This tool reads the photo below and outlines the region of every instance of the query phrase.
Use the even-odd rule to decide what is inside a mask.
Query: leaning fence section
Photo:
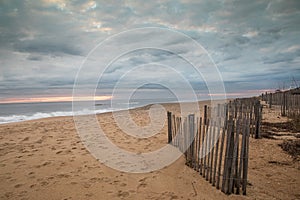
[[[187,116],[176,116],[168,111],[168,142],[178,148],[184,153],[187,165],[195,170],[215,187],[225,193],[230,194],[234,193],[246,195],[248,167],[249,143],[249,138],[251,134],[251,129],[253,129],[253,136],[260,123],[261,111],[261,107],[259,103],[256,99],[238,99],[223,105],[219,105],[215,108],[204,107],[203,115],[199,115],[191,114]],[[214,117],[208,117],[208,112],[215,112],[210,116]]]

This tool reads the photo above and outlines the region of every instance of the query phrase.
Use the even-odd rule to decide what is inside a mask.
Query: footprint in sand
[[[139,180],[139,185],[137,186],[137,190],[139,190],[141,188],[145,188],[147,186],[146,181],[147,177],[145,177]]]
[[[8,198],[13,196],[13,192],[7,192],[3,195]]]
[[[42,166],[46,166],[52,163],[50,162],[52,161],[46,161],[42,163]]]
[[[32,152],[38,152],[40,150],[36,149],[34,149],[33,147]],[[28,153],[30,151],[25,150],[21,153]]]
[[[27,174],[29,177],[30,178],[35,178],[35,174],[34,176],[35,172],[30,172]]]
[[[72,177],[68,174],[60,173],[62,174],[57,174],[57,177],[60,178],[67,178]]]
[[[65,150],[65,153],[68,154],[72,153],[72,151],[70,150]]]
[[[19,188],[23,186],[23,184],[17,184],[13,187],[18,188]]]
[[[173,200],[178,199],[180,198],[172,192],[164,191],[166,192],[163,192],[159,194],[155,195],[150,198],[155,199],[153,198],[157,199],[169,199]]]
[[[91,186],[91,184],[86,182],[82,183],[83,187],[86,188],[90,188]]]
[[[119,190],[117,196],[120,197],[127,197],[131,194],[129,192],[125,191],[123,191]]]
[[[16,182],[18,180],[14,178],[12,178],[8,181],[12,182]]]
[[[25,199],[29,199],[27,198],[25,198],[24,195],[25,195],[29,192],[25,191],[21,191],[18,195],[19,197],[23,197],[21,198],[25,200]]]
[[[63,198],[63,200],[68,200],[73,198],[71,197],[66,197],[68,198]]]
[[[47,181],[43,181],[39,184],[42,186],[47,186],[49,183]]]
[[[19,160],[15,160],[13,163],[15,164],[20,163],[24,163],[25,161],[26,160],[17,159]]]
[[[47,180],[53,180],[55,178],[53,176],[49,176],[48,175]]]
[[[56,152],[56,154],[60,154],[64,151],[60,150]]]
[[[28,141],[30,137],[26,137],[21,141],[23,142],[24,141]]]
[[[110,178],[108,177],[103,177],[99,179],[107,183],[110,182]]]
[[[97,182],[101,181],[101,179],[96,177],[92,178],[89,180],[94,183]]]
[[[42,167],[40,166],[42,165],[36,165],[33,167],[38,168]]]
[[[95,194],[92,193],[88,193],[84,195],[87,197],[91,197]]]
[[[127,186],[127,184],[125,183],[121,183],[120,186],[123,187]]]

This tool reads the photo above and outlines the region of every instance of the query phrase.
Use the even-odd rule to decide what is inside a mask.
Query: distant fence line
[[[272,108],[272,106],[277,105],[281,107],[281,114],[282,116],[295,117],[300,116],[300,98],[299,87],[298,89],[286,91],[282,92],[280,91],[273,93],[266,93],[261,95],[262,100],[266,102],[269,106],[269,108]]]
[[[237,193],[238,194],[242,193],[246,195],[248,167],[249,142],[249,138],[251,134],[258,138],[259,136],[259,128],[261,117],[261,106],[259,101],[255,98],[249,99],[237,99],[226,104],[219,105],[215,108],[210,108],[205,105],[203,115],[197,118],[195,114],[191,114],[186,117],[176,116],[168,111],[168,142],[178,148],[184,153],[187,165],[195,170],[214,186],[218,189],[227,194]],[[215,112],[214,118],[208,117],[208,112],[209,108],[211,112]]]

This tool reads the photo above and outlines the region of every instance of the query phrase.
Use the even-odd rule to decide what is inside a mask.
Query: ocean
[[[134,108],[141,107],[150,104],[155,103],[159,103],[176,102],[176,99],[168,98],[169,99],[135,99],[128,102],[120,100],[112,105],[111,100],[107,100],[99,101],[94,102],[94,109],[84,107],[85,104],[81,104],[84,106],[78,106],[81,108],[72,110],[72,102],[49,102],[27,103],[10,103],[0,104],[0,124],[16,122],[37,119],[52,117],[61,116],[68,116],[101,113]]]

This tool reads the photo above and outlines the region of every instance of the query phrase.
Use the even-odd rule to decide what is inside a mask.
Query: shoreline
[[[123,108],[115,110],[109,110],[101,112],[101,111],[97,113],[77,114],[74,115],[73,111],[58,111],[46,113],[40,112],[35,113],[31,115],[14,115],[4,116],[0,116],[0,118],[3,117],[20,116],[24,116],[29,118],[35,116],[33,115],[40,114],[49,115],[52,113],[58,113],[63,112],[67,113],[71,113],[73,114],[66,115],[48,116],[44,117],[40,117],[32,119],[28,119],[16,121],[8,122],[0,122],[0,126],[6,124],[12,124],[26,122],[40,120],[51,118],[70,117],[88,115],[99,115],[107,113],[118,112],[129,110],[129,111],[141,108],[148,107],[151,105],[159,104],[160,105],[165,106],[163,105],[174,104],[189,104],[196,103],[201,104],[205,102],[207,102],[207,104],[209,104],[213,101],[217,102],[220,101],[225,102],[233,99],[221,99],[219,100],[203,100],[195,102],[191,101],[177,102],[172,101],[172,102],[155,103],[151,103],[144,105],[139,106],[126,109],[127,108]],[[62,102],[57,102],[60,103]],[[29,103],[32,104],[34,103]],[[76,111],[79,112],[81,111]],[[94,111],[89,111],[92,112]]]

